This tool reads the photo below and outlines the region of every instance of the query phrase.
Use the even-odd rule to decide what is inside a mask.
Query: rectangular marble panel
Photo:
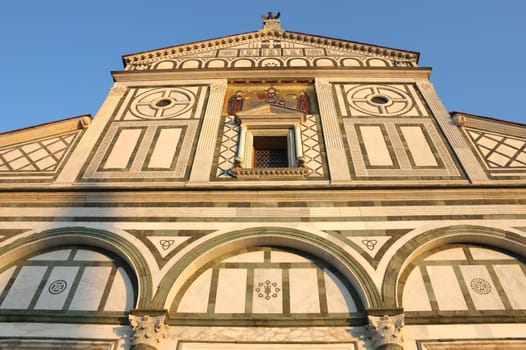
[[[403,306],[405,311],[430,311],[432,310],[428,295],[427,294],[425,284],[420,270],[417,266],[410,274],[406,281],[403,291]]]
[[[513,309],[526,309],[526,299],[525,295],[526,287],[526,278],[523,271],[519,265],[494,265],[494,268],[500,282],[508,298]]]
[[[182,130],[181,128],[164,128],[160,130],[160,131],[157,139],[153,147],[153,151],[149,160],[148,168],[160,168],[169,169],[172,167],[175,155],[181,134]]]
[[[437,162],[420,126],[404,126],[400,128],[412,157],[414,162],[416,166],[438,166]]]
[[[219,274],[216,297],[215,310],[216,313],[243,313],[245,312],[247,280],[247,269],[229,269],[225,268],[219,270]]]
[[[208,309],[208,302],[209,298],[211,281],[212,271],[211,269],[208,269],[197,278],[186,291],[177,309],[177,312],[188,313],[206,313]]]
[[[289,272],[290,307],[290,313],[320,313],[320,307],[319,292],[318,285],[317,272],[315,268],[305,268],[301,269],[290,269]]]
[[[138,142],[143,131],[142,129],[122,129],[116,138],[108,156],[103,166],[104,169],[124,169],[128,167],[130,163],[130,159],[133,153],[136,148]]]
[[[341,283],[340,279],[336,277],[333,273],[325,269],[324,272],[324,278],[326,294],[327,306],[329,313],[337,313],[356,312],[357,308],[353,299],[353,298],[345,286]]]
[[[58,250],[47,253],[41,254],[33,257],[27,260],[34,261],[64,261],[68,259],[71,252],[70,248],[65,250]]]
[[[60,310],[62,309],[71,289],[71,287],[78,272],[79,268],[75,266],[55,266],[52,271],[44,288],[35,306],[35,309],[56,310]],[[63,291],[60,290],[64,287]]]
[[[371,166],[392,166],[393,164],[389,151],[386,144],[385,139],[380,126],[360,126],[360,130],[365,148],[366,149],[367,157]]]
[[[282,269],[254,269],[254,279],[253,284],[254,288],[253,297],[253,313],[283,313],[283,302]]]
[[[114,279],[110,292],[106,301],[104,309],[106,311],[121,311],[119,312],[130,310],[133,306],[134,299],[133,286],[126,273],[122,268],[118,268],[117,272]]]
[[[15,280],[1,306],[4,309],[27,309],[30,303],[37,290],[38,286],[48,268],[44,266],[24,266],[17,275]]]
[[[479,310],[499,310],[504,309],[503,304],[485,265],[462,265],[460,268],[470,294],[476,309]]]
[[[86,267],[83,273],[79,284],[76,290],[72,301],[69,308],[71,310],[96,311],[100,305],[102,296],[112,267]]]
[[[426,266],[430,278],[433,290],[437,300],[438,306],[440,310],[466,310],[467,306],[463,294],[452,266]]]

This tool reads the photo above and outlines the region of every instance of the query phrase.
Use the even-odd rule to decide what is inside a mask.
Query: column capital
[[[377,350],[381,349],[396,348],[403,349],[403,342],[402,329],[404,325],[404,314],[390,316],[389,315],[379,316],[368,316],[369,320],[369,334],[374,346]]]
[[[140,346],[148,346],[157,349],[158,347],[167,336],[169,327],[165,323],[165,315],[158,315],[154,316],[144,315],[129,315],[130,324],[133,332],[131,340],[132,340],[132,345],[137,348]]]

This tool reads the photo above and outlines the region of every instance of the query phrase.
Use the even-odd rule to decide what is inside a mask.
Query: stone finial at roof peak
[[[281,29],[279,17],[280,17],[280,12],[277,12],[277,14],[275,14],[271,11],[266,14],[262,14],[261,17],[263,20],[263,30],[272,30]]]

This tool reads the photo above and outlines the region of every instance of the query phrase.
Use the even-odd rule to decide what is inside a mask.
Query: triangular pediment
[[[275,104],[267,103],[253,108],[240,111],[235,114],[236,118],[243,123],[259,121],[287,122],[293,123],[305,121],[305,113],[295,109]]]
[[[417,65],[419,56],[417,52],[403,50],[321,36],[281,30],[271,30],[267,29],[180,45],[122,56],[127,70],[147,70],[170,69],[273,67],[279,66],[296,67],[339,67],[343,66],[370,67],[412,67]]]

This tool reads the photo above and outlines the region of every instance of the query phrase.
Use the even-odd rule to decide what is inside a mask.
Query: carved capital
[[[133,332],[132,339],[132,345],[146,345],[157,348],[167,336],[169,327],[165,323],[165,315],[156,316],[140,315],[129,315],[130,324]]]
[[[391,316],[385,315],[380,317],[374,316],[369,316],[369,335],[374,344],[375,349],[382,349],[387,348],[388,345],[396,345],[401,348],[403,344],[402,328],[404,325],[404,313],[399,315]]]
[[[211,90],[214,92],[219,92],[223,91],[226,87],[226,81],[215,81],[211,83]]]

